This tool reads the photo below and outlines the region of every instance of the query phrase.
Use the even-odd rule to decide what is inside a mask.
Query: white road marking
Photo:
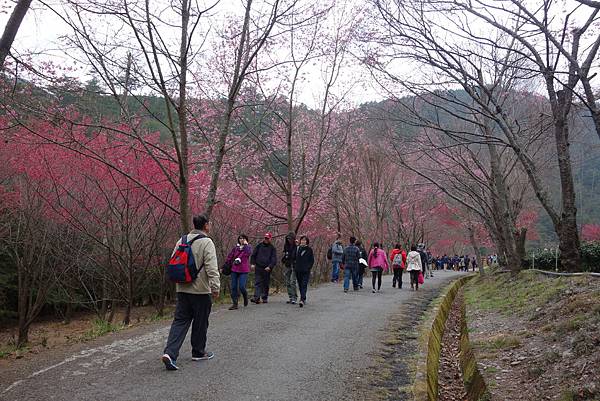
[[[170,327],[165,327],[146,334],[132,338],[114,341],[113,343],[95,348],[83,350],[79,353],[66,358],[60,362],[35,372],[24,379],[16,381],[4,389],[1,394],[5,394],[22,384],[26,381],[48,372],[64,365],[69,364],[78,360],[93,357],[93,359],[80,362],[76,364],[73,369],[68,371],[62,378],[85,375],[88,372],[97,368],[106,369],[113,363],[130,354],[136,353],[146,348],[157,347],[164,343]]]

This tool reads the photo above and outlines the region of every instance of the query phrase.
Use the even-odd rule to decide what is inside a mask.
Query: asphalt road
[[[373,359],[385,329],[387,318],[397,311],[400,304],[415,295],[409,289],[391,289],[391,276],[384,276],[383,292],[374,295],[368,289],[344,294],[340,285],[328,284],[308,291],[308,304],[303,308],[286,304],[282,296],[272,297],[267,305],[254,305],[235,311],[226,311],[227,305],[213,309],[210,322],[208,349],[217,355],[211,361],[191,362],[190,346],[187,339],[178,360],[179,371],[167,372],[160,360],[169,327],[162,322],[154,326],[110,336],[62,354],[40,357],[35,366],[20,370],[11,366],[0,372],[0,400],[81,400],[89,401],[122,400],[205,400],[218,401],[241,400],[294,400],[311,401],[364,399],[354,384],[374,365]],[[426,287],[442,286],[460,273],[437,272],[435,278],[426,280]]]

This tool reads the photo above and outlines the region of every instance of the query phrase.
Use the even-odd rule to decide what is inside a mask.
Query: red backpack
[[[167,275],[170,281],[182,284],[187,284],[193,282],[197,277],[199,272],[203,266],[197,267],[191,247],[194,241],[204,238],[206,236],[202,235],[195,236],[188,244],[187,235],[183,235],[181,241],[170,260],[167,269]]]

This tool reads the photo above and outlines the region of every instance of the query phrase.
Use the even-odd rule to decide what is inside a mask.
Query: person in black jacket
[[[367,266],[366,262],[368,259],[368,255],[366,250],[362,244],[362,241],[358,240],[357,240],[355,244],[359,249],[360,251],[360,258],[364,260],[366,264],[359,263],[359,267],[357,273],[357,278],[358,286],[361,290],[363,287],[363,279],[365,271],[368,266]]]
[[[428,278],[429,277],[428,268],[428,257],[425,249],[425,244],[421,243],[420,242],[417,246],[417,251],[419,252],[422,264],[422,271],[424,278]]]
[[[284,278],[289,300],[285,303],[292,304],[296,304],[297,300],[296,281],[296,276],[294,273],[297,246],[296,241],[296,236],[294,232],[289,232],[285,239],[285,242],[283,251],[282,262],[285,267],[284,270]]]
[[[277,261],[276,249],[271,242],[272,238],[271,232],[264,235],[264,240],[256,246],[251,257],[251,267],[255,269],[255,291],[253,299],[250,300],[257,304],[263,303],[267,303],[268,301],[270,278],[272,270],[276,265]]]
[[[303,307],[306,302],[306,296],[311,270],[314,264],[314,256],[312,248],[309,245],[309,238],[306,236],[301,236],[299,245],[297,249],[296,256],[295,271],[298,284],[300,291],[300,299],[299,306]]]

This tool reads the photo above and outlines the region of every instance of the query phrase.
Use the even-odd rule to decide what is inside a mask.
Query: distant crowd
[[[239,235],[235,246],[231,249],[222,265],[218,265],[215,245],[209,236],[211,223],[206,216],[200,215],[193,218],[194,229],[177,242],[167,269],[167,277],[176,284],[177,302],[173,320],[162,359],[167,370],[178,370],[177,361],[182,344],[191,325],[192,361],[211,360],[215,354],[206,350],[208,322],[213,298],[220,296],[220,274],[231,277],[231,305],[229,310],[238,310],[241,296],[244,308],[251,302],[257,304],[268,304],[271,275],[280,260],[288,298],[287,303],[304,307],[306,303],[310,274],[315,262],[315,256],[310,244],[310,239],[305,235],[298,237],[292,231],[286,236],[280,259],[272,242],[272,233],[265,233],[261,242],[252,247],[246,234]],[[426,278],[433,277],[433,271],[446,269],[468,271],[469,267],[477,269],[477,258],[466,255],[450,257],[446,254],[434,257],[423,243],[411,246],[406,250],[398,243],[388,253],[378,242],[374,242],[368,252],[360,239],[351,236],[345,246],[340,237],[328,248],[327,257],[331,264],[331,282],[338,283],[342,278],[344,293],[348,293],[352,282],[353,291],[361,291],[367,268],[370,272],[372,293],[380,293],[383,273],[391,270],[393,274],[392,287],[402,289],[404,270],[408,273],[411,290],[417,291]],[[250,271],[254,271],[254,295],[250,297],[246,288]]]

